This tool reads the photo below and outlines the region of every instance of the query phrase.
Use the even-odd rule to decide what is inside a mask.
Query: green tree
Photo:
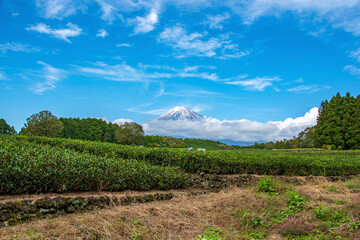
[[[118,143],[128,145],[137,145],[143,143],[144,139],[144,132],[142,127],[140,124],[133,122],[126,122],[118,126],[115,132],[115,139],[116,139]]]
[[[61,121],[49,111],[41,111],[41,112],[31,115],[28,119],[27,117],[27,122],[22,129],[20,133],[22,134],[29,135],[43,136],[52,137],[59,137],[63,128],[63,125]]]
[[[66,138],[86,140],[93,141],[112,142],[116,142],[115,137],[116,124],[108,123],[102,119],[90,118],[83,119],[75,118],[62,118],[58,119],[63,123],[63,129],[60,137]]]
[[[360,97],[355,98],[348,93],[343,98],[339,93],[331,99],[330,102],[326,101],[322,102],[320,109],[316,127],[315,128],[315,142],[316,146],[320,147],[324,145],[329,145],[336,149],[360,149]]]
[[[0,119],[0,135],[16,135],[17,133],[13,126],[8,125],[4,119]]]

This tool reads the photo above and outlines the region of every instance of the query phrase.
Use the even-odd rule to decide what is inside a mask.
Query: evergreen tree
[[[360,97],[354,98],[348,93],[343,98],[339,93],[331,99],[330,102],[322,102],[319,112],[317,123],[315,130],[315,143],[317,147],[321,147],[324,145],[329,145],[337,149],[356,149],[360,148],[359,144],[360,140]]]
[[[16,135],[17,133],[13,126],[8,125],[4,119],[0,119],[0,135]]]

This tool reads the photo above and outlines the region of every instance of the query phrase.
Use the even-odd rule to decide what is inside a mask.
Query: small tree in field
[[[28,119],[27,117],[27,122],[22,129],[20,133],[22,134],[29,135],[41,136],[54,137],[59,137],[63,128],[63,125],[61,121],[49,111],[41,111],[41,112],[31,115]]]
[[[131,145],[135,145],[140,144],[143,142],[144,138],[144,132],[142,127],[140,124],[132,122],[126,122],[118,126],[115,132],[115,137],[118,143],[122,144]]]
[[[4,119],[0,119],[0,135],[16,135],[17,133],[13,126],[8,125]]]

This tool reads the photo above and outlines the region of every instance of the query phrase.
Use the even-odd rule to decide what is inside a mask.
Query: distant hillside
[[[144,146],[147,147],[156,147],[160,146],[163,147],[178,148],[182,148],[193,147],[194,149],[199,148],[204,148],[207,150],[226,150],[233,149],[232,147],[218,141],[209,140],[203,139],[194,139],[184,138],[186,139],[172,137],[160,136],[145,136],[144,142]]]

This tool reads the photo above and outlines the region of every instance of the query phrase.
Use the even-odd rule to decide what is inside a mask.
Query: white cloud
[[[356,17],[358,18],[342,20],[337,20],[333,25],[334,27],[339,28],[343,28],[345,31],[350,32],[355,36],[360,36],[360,17]],[[360,7],[359,6],[358,11],[360,11]]]
[[[36,5],[40,11],[41,15],[45,18],[52,19],[62,19],[69,16],[74,14],[79,10],[85,10],[86,6],[80,1],[75,0],[35,0]]]
[[[158,13],[154,10],[152,10],[147,16],[143,17],[139,17],[139,16],[134,19],[130,19],[129,22],[131,25],[135,25],[134,29],[134,33],[137,34],[143,34],[151,31],[155,29],[155,26],[158,22]]]
[[[117,44],[116,47],[131,47],[131,44],[125,43],[119,43],[121,44]]]
[[[12,16],[15,17],[19,16],[21,14],[17,13],[13,13]]]
[[[37,94],[43,94],[45,91],[52,90],[56,88],[56,83],[64,79],[66,74],[64,70],[56,68],[50,65],[40,61],[36,62],[41,65],[42,65],[42,70],[38,71],[24,75],[24,78],[31,80],[34,79],[39,79],[43,81],[39,82],[36,82],[34,86],[29,89]]]
[[[126,122],[134,122],[134,121],[130,119],[126,119],[120,118],[121,119],[117,119],[113,121],[112,122],[112,123],[120,125],[124,124]]]
[[[328,89],[332,88],[330,86],[326,86],[310,85],[299,85],[301,86],[294,87],[287,90],[287,91],[297,93],[312,93],[320,91],[321,90]]]
[[[148,81],[148,79],[143,77],[146,75],[143,72],[124,63],[115,65],[108,65],[104,63],[98,62],[97,64],[96,62],[93,66],[87,67],[78,67],[78,71],[83,74],[85,74],[93,77],[97,77],[104,78],[109,80],[125,82],[144,82]]]
[[[360,48],[358,48],[358,49],[351,52],[350,51],[350,56],[354,58],[359,62],[360,62]]]
[[[360,19],[358,13],[360,10],[360,0],[289,0],[285,1],[281,0],[248,0],[239,2],[231,0],[227,0],[225,4],[244,19],[244,23],[250,24],[257,19],[264,16],[274,16],[278,17],[287,12],[291,12],[298,16],[303,20],[307,18],[313,24],[318,22],[327,23],[336,28],[342,28],[346,31],[353,33],[356,37],[360,35],[360,30],[359,23]]]
[[[209,80],[214,81],[218,81],[218,76],[214,73],[203,72],[197,71],[203,66],[193,66],[192,68],[186,67],[184,69],[180,69],[170,68],[166,66],[164,68],[160,68],[160,66],[156,66],[144,65],[140,64],[137,68],[129,65],[125,63],[114,65],[109,65],[101,62],[97,62],[90,66],[78,66],[77,71],[82,74],[85,74],[92,77],[98,77],[106,79],[115,81],[130,82],[149,82],[154,80],[169,79],[178,77],[179,78],[197,78]],[[158,69],[165,70],[161,72],[154,71]]]
[[[236,85],[238,85],[243,87],[247,90],[260,91],[264,91],[266,87],[272,86],[274,82],[282,80],[278,77],[255,77],[257,78],[242,80],[225,82],[225,84]]]
[[[245,52],[239,52],[237,44],[232,44],[230,38],[229,40],[229,35],[221,35],[218,37],[212,37],[205,39],[208,34],[206,33],[196,33],[187,34],[186,30],[179,26],[177,26],[166,28],[163,32],[161,32],[157,40],[174,48],[177,52],[177,57],[184,57],[194,56],[205,57],[232,58],[238,58],[247,55]]]
[[[66,24],[67,28],[58,29],[54,29],[47,25],[43,23],[38,23],[38,24],[27,27],[26,30],[31,31],[35,31],[39,33],[46,34],[51,36],[65,41],[71,43],[71,42],[68,38],[72,37],[76,37],[80,35],[82,33],[82,29],[77,26],[77,25],[70,23]]]
[[[211,29],[221,29],[223,28],[222,23],[223,23],[230,18],[230,14],[228,13],[223,13],[225,14],[220,14],[213,16],[208,15],[207,18],[207,20],[203,23],[210,26],[208,27]]]
[[[313,108],[303,116],[294,119],[290,118],[283,121],[270,121],[266,123],[261,123],[244,119],[240,120],[223,120],[223,121],[213,118],[205,117],[203,121],[192,122],[190,121],[170,121],[152,120],[142,125],[146,134],[155,134],[198,138],[211,139],[228,139],[236,141],[247,141],[251,142],[256,141],[267,141],[287,139],[297,135],[301,131],[308,127],[316,124],[316,119],[318,115],[318,108]]]
[[[180,90],[176,92],[164,92],[163,94],[165,95],[183,97],[203,97],[207,98],[211,96],[212,97],[219,96],[223,95],[221,93],[204,90],[183,89]]]
[[[358,68],[352,65],[347,65],[343,68],[346,70],[350,72],[350,74],[355,75],[360,75],[360,68]]]
[[[0,44],[0,52],[4,53],[4,55],[7,51],[22,52],[32,52],[41,51],[36,47],[34,47],[29,45],[18,43],[12,42],[10,43]]]
[[[99,29],[97,35],[95,36],[104,38],[109,35],[105,29]]]
[[[117,10],[115,6],[114,6],[110,3],[109,3],[105,0],[96,0],[96,1],[99,5],[103,14],[102,15],[101,17],[102,19],[111,23],[115,18],[114,14]]]
[[[356,36],[360,35],[359,15],[360,7],[360,0],[255,0],[243,0],[239,1],[233,0],[214,1],[204,0],[142,0],[140,1],[118,0],[35,0],[37,6],[44,18],[52,18],[61,19],[80,12],[86,12],[88,5],[95,3],[100,7],[101,17],[104,21],[111,23],[118,18],[122,18],[121,12],[130,12],[139,11],[144,9],[150,13],[143,17],[134,18],[136,27],[134,28],[135,33],[145,33],[153,30],[158,21],[159,9],[175,6],[179,9],[191,12],[198,12],[204,9],[223,9],[228,8],[232,13],[241,16],[245,24],[250,24],[260,17],[267,16],[274,16],[278,17],[286,13],[290,12],[298,16],[303,20],[307,18],[312,24],[316,23],[327,24],[336,28],[340,28],[352,33]],[[214,28],[221,29],[222,23],[228,19],[227,13],[214,16],[209,16],[207,22],[210,28]]]

